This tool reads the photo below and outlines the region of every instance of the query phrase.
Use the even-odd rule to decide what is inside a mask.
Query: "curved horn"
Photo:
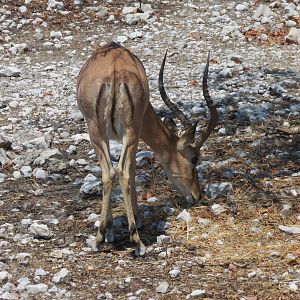
[[[159,74],[159,77],[158,84],[161,97],[164,102],[171,111],[174,116],[175,117],[179,119],[185,128],[190,127],[191,125],[191,123],[189,121],[179,108],[172,102],[171,101],[167,95],[164,87],[163,76],[166,59],[168,50],[167,50],[164,56],[163,62],[162,62]]]
[[[208,53],[207,61],[204,72],[202,85],[204,98],[208,107],[210,114],[210,119],[207,127],[203,133],[201,134],[200,138],[197,139],[195,144],[196,148],[200,149],[210,135],[211,133],[218,124],[218,113],[216,107],[211,98],[208,89],[208,84],[207,84],[209,65],[210,53]]]

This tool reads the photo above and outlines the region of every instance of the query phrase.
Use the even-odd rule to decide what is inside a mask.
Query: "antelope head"
[[[168,176],[184,195],[185,195],[188,202],[194,202],[194,200],[199,200],[201,194],[196,167],[199,160],[200,153],[200,149],[212,132],[218,123],[218,115],[216,107],[209,94],[207,81],[209,65],[209,54],[208,56],[206,66],[204,72],[202,86],[204,97],[210,113],[210,119],[206,128],[201,134],[196,135],[196,131],[198,120],[192,123],[174,103],[169,98],[166,93],[164,86],[163,76],[167,53],[166,51],[160,70],[159,77],[159,91],[164,102],[171,111],[174,117],[178,119],[184,128],[184,133],[179,137],[176,124],[172,118],[166,117],[163,122],[168,129],[173,141],[173,151],[165,157],[161,157],[162,163]]]

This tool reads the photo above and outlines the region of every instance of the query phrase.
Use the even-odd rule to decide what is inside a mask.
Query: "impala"
[[[179,138],[175,123],[171,118],[167,118],[163,121],[157,116],[149,100],[149,91],[148,82],[144,67],[139,59],[127,49],[111,41],[111,43],[99,48],[90,57],[82,68],[77,79],[77,99],[79,107],[85,118],[87,125],[91,142],[99,160],[102,171],[103,195],[100,222],[96,238],[96,246],[99,250],[105,241],[113,242],[114,238],[112,227],[111,194],[116,173],[119,177],[120,184],[124,199],[129,228],[130,238],[134,245],[136,255],[144,255],[146,250],[139,236],[137,229],[139,221],[135,182],[136,152],[140,138],[149,145],[158,156],[168,176],[185,196],[188,201],[200,199],[200,190],[196,168],[200,149],[218,123],[218,114],[215,106],[210,98],[207,85],[209,58],[206,65],[203,78],[203,93],[211,115],[209,123],[206,129],[199,137],[195,137],[197,121],[193,125],[168,97],[164,89],[163,76],[167,53],[165,55],[161,67],[159,77],[159,89],[163,100],[172,112],[183,124],[185,131]],[[118,165],[115,171],[110,158],[109,145],[110,138],[122,142],[122,149]]]

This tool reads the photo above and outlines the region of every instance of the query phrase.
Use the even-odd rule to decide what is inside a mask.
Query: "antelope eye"
[[[192,164],[195,165],[197,164],[198,160],[198,158],[197,157],[193,157],[191,161]]]

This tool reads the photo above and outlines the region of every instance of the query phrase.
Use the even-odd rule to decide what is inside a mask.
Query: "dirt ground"
[[[11,283],[17,286],[19,277],[28,277],[33,283],[45,283],[51,288],[53,275],[62,268],[67,268],[71,275],[66,281],[58,284],[59,290],[55,293],[27,294],[23,291],[14,291],[16,299],[178,299],[200,298],[218,300],[229,299],[262,300],[300,299],[300,257],[299,234],[288,234],[279,230],[278,225],[300,226],[300,211],[299,198],[300,192],[299,159],[295,157],[295,152],[299,151],[299,115],[287,114],[288,100],[284,100],[270,111],[283,110],[283,115],[269,118],[260,124],[238,121],[235,116],[238,107],[233,107],[229,113],[222,116],[218,129],[225,126],[230,133],[222,136],[216,131],[210,138],[202,153],[203,160],[214,160],[202,172],[206,184],[225,181],[232,183],[233,188],[229,196],[211,199],[204,192],[201,202],[192,207],[186,207],[182,196],[166,178],[156,156],[136,173],[147,176],[138,191],[139,204],[146,206],[151,213],[140,230],[141,238],[149,250],[144,258],[137,258],[133,255],[125,220],[122,226],[115,229],[116,241],[98,254],[87,249],[86,239],[96,234],[96,228],[87,219],[91,212],[99,213],[101,196],[94,195],[84,197],[79,194],[80,184],[75,184],[86,176],[82,169],[69,165],[56,173],[62,176],[57,180],[40,181],[33,177],[14,180],[12,176],[14,169],[13,165],[2,166],[2,171],[9,177],[0,186],[3,203],[0,208],[0,225],[13,224],[14,229],[7,235],[1,236],[0,259],[2,270],[7,270],[12,276]],[[31,9],[22,18],[35,18],[31,11],[38,11],[40,18],[48,21],[48,27],[43,30],[47,34],[52,30],[70,30],[74,38],[68,50],[78,50],[72,60],[78,69],[96,46],[86,43],[86,37],[96,34],[107,39],[121,34],[124,28],[134,28],[121,21],[113,25],[93,13],[82,15],[81,10],[70,1],[65,1],[67,9],[71,12],[67,17],[45,10],[48,1],[32,1]],[[264,82],[272,83],[297,78],[297,83],[288,88],[288,93],[299,98],[299,69],[295,60],[299,58],[299,46],[276,43],[263,44],[250,41],[243,47],[256,49],[265,59],[265,67],[271,70]],[[46,62],[69,61],[64,47],[47,54],[39,43],[35,45],[34,27],[28,25],[19,30],[10,30],[14,43],[25,42],[36,50],[4,60],[25,67],[25,57],[30,57],[34,76],[29,78],[29,83],[38,84],[43,75],[38,68]],[[161,54],[165,51],[167,31],[156,34],[155,42],[128,41],[127,47],[137,54],[135,43],[143,43],[155,53],[149,58],[141,55],[149,75],[150,87],[155,101],[159,101],[155,78],[161,59]],[[173,11],[182,9],[180,1],[150,1],[159,20],[188,35],[192,28],[186,21],[189,16],[172,15]],[[59,223],[49,225],[55,235],[50,239],[28,239],[28,228],[21,226],[21,220],[29,219],[36,220],[57,219]],[[64,115],[46,119],[56,131],[61,127],[72,135],[86,132],[84,120],[73,121],[64,119]],[[55,145],[63,154],[62,162],[68,163],[72,159],[88,158],[87,154],[92,148],[88,142],[78,143],[76,154],[68,155],[66,151],[72,141],[58,141]],[[166,83],[174,95],[187,87],[175,84],[189,56],[189,50],[183,50],[183,55],[178,54],[175,63],[178,68],[173,85],[171,65]],[[118,20],[122,20],[121,11],[124,5],[130,6],[130,1],[95,1],[108,9]],[[76,107],[75,92],[75,76],[71,74],[65,92],[74,103],[65,105],[71,110]],[[19,79],[1,79],[3,83],[0,94],[16,92],[15,84]],[[126,217],[122,201],[114,201],[113,206],[113,218]],[[20,117],[19,108],[6,115],[0,114],[0,126],[9,125],[9,118]],[[214,36],[206,37],[204,29],[200,38],[216,48],[225,46]],[[248,56],[244,58],[249,64],[249,69],[242,72],[255,76],[259,66]],[[185,223],[175,218],[185,207],[191,215],[191,222]],[[23,1],[7,1],[3,3],[15,14]],[[157,293],[157,286],[164,281],[168,282],[169,287],[166,293]],[[20,262],[15,255],[25,252],[31,255],[30,261]],[[170,236],[170,242],[157,245],[157,237],[163,234]],[[270,58],[277,49],[283,51],[282,62]],[[224,211],[218,215],[212,211],[212,204],[222,204]],[[169,228],[162,232],[154,225],[162,222],[169,222]],[[29,126],[40,121],[41,116],[33,111]],[[199,88],[195,82],[188,85],[189,93],[197,94]],[[50,254],[55,249],[67,250],[58,259]],[[212,69],[221,60],[222,54],[213,54]],[[48,274],[38,278],[34,275],[37,268],[43,268]],[[210,90],[218,89],[223,82],[217,79],[211,83]],[[205,1],[193,2],[201,8],[192,11],[205,12]],[[190,296],[194,290],[206,290],[201,296]],[[169,272],[175,268],[180,270],[179,276],[172,277]],[[44,100],[56,91],[47,85],[45,92],[50,91]],[[186,72],[183,76],[184,84],[190,81],[190,74]],[[255,7],[268,1],[248,1]],[[158,198],[158,202],[150,203],[145,200],[152,196]],[[176,210],[173,215],[166,214],[166,206]],[[223,50],[229,54],[235,47],[234,43]],[[43,189],[42,195],[36,196],[31,190]],[[228,1],[218,1],[218,5],[226,7]],[[289,122],[289,127],[282,126],[283,118]],[[0,34],[0,41],[3,45],[5,32]],[[141,143],[139,149],[150,149],[145,144]],[[210,224],[202,224],[200,219],[208,219]],[[238,89],[245,83],[241,82],[232,87]],[[96,5],[89,1],[84,1],[86,6]],[[197,60],[193,55],[188,65]],[[264,98],[258,94],[256,102]],[[90,163],[96,164],[96,159],[90,159]],[[62,68],[59,73],[69,72]],[[201,55],[205,58],[207,48]],[[139,24],[135,27],[142,28],[144,24]],[[31,70],[27,64],[27,74]],[[47,107],[44,101],[40,106]],[[244,158],[241,152],[248,153]]]

